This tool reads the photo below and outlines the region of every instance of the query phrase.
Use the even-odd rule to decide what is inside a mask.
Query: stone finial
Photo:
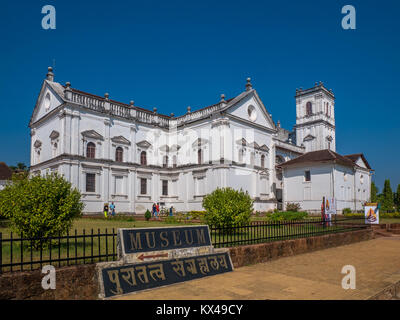
[[[278,120],[277,123],[277,127],[280,128],[281,126],[280,120]]]
[[[252,89],[251,78],[249,78],[251,77],[247,78],[246,87],[246,91],[248,91]]]
[[[133,107],[134,107],[134,101],[132,99],[130,102],[130,106]]]
[[[48,67],[48,72],[46,76],[46,79],[49,81],[53,82],[54,80],[54,76],[53,69],[52,67]]]
[[[315,87],[319,86],[318,85],[318,82],[315,82]]]
[[[191,107],[189,105],[187,108],[187,113],[191,113]]]
[[[173,118],[174,117],[174,113],[170,113],[170,117]]]
[[[104,96],[106,100],[109,100],[109,93],[105,93],[105,95]]]
[[[220,103],[221,102],[225,102],[225,94],[221,94],[220,98],[221,97]]]
[[[72,96],[71,84],[70,82],[66,82],[64,91],[64,95],[67,100],[71,100]]]
[[[157,113],[157,108],[155,106],[153,109],[154,114],[155,113]]]

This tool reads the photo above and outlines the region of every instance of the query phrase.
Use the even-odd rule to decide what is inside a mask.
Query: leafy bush
[[[348,214],[352,213],[352,210],[349,208],[344,208],[342,211],[343,214]]]
[[[81,196],[80,192],[61,176],[53,173],[45,176],[36,176],[31,178],[15,179],[0,192],[0,214],[6,217],[10,220],[10,225],[12,230],[18,233],[23,233],[25,237],[34,238],[44,238],[66,233],[71,227],[74,219],[80,216],[85,205],[80,200]]]
[[[287,203],[286,208],[287,211],[290,212],[298,212],[301,208],[300,204],[298,203]]]
[[[169,223],[174,224],[178,222],[176,218],[173,216],[169,216],[167,217],[166,217],[164,221],[167,223]]]
[[[305,219],[308,215],[308,213],[306,212],[296,212],[286,211],[284,212],[276,212],[268,214],[267,215],[267,220],[272,221],[288,221],[301,220]]]
[[[149,221],[151,217],[152,216],[150,211],[147,209],[144,216],[146,221]]]
[[[244,225],[249,223],[251,214],[253,210],[253,201],[247,192],[240,191],[229,188],[218,188],[211,193],[205,196],[202,203],[203,206],[206,210],[204,217],[206,223],[210,225],[218,226],[231,227],[237,225]]]
[[[205,217],[206,211],[191,211],[188,213],[191,219],[194,220],[198,220],[203,221]]]

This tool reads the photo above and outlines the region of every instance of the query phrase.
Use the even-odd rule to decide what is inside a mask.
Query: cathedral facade
[[[305,194],[287,191],[304,188],[299,181],[304,178],[303,165],[308,169],[321,166],[316,160],[293,163],[289,162],[309,154],[324,150],[336,155],[335,124],[335,96],[320,83],[307,90],[296,89],[296,123],[293,130],[286,130],[273,120],[248,78],[243,92],[228,100],[223,94],[217,103],[197,110],[188,107],[185,114],[180,116],[158,114],[156,107],[151,110],[139,107],[132,101],[128,104],[112,100],[107,93],[103,96],[94,95],[72,88],[69,82],[63,85],[55,81],[53,71],[49,68],[34,109],[29,126],[31,130],[31,174],[43,174],[55,171],[61,174],[81,192],[86,214],[102,212],[104,203],[115,202],[117,212],[143,213],[156,202],[168,208],[172,206],[178,211],[203,210],[202,203],[204,196],[219,187],[230,187],[247,191],[254,201],[254,210],[267,211],[278,208],[283,210],[288,202],[298,202],[306,210],[318,210],[322,200],[321,195],[334,196],[332,191],[341,186],[323,184],[310,187],[318,191],[313,197],[313,190],[304,199]],[[354,158],[345,163],[352,178],[358,170],[365,170],[365,180],[370,179],[371,168],[357,164],[361,157]],[[362,202],[353,191],[350,205]],[[302,176],[292,181],[293,174]]]

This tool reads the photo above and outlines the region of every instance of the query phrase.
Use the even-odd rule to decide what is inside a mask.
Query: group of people
[[[152,214],[156,219],[160,219],[160,207],[159,203],[153,203],[152,210]],[[169,215],[172,216],[173,214],[173,206],[171,206],[169,210]]]
[[[108,217],[110,213],[112,217],[114,217],[116,213],[115,209],[116,209],[114,202],[113,201],[110,205],[107,203],[104,204],[104,210],[103,208],[105,218],[109,218]],[[156,218],[156,219],[160,219],[160,204],[158,203],[153,203],[152,210],[152,216]],[[172,216],[173,214],[173,206],[171,206],[169,210],[169,215]]]
[[[104,204],[104,212],[105,218],[108,218],[109,213],[109,211],[114,218],[115,214],[115,205],[113,201],[110,205],[107,203]]]

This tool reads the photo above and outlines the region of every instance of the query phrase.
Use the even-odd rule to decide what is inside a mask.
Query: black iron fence
[[[96,233],[92,228],[90,232],[83,231],[79,235],[76,229],[72,234],[61,235],[39,239],[33,238],[27,238],[22,235],[16,235],[11,232],[7,238],[0,232],[0,273],[5,272],[34,270],[40,268],[44,265],[63,266],[117,260],[116,245],[116,238],[117,234],[115,229],[110,230],[106,229],[102,233],[99,228]]]
[[[45,265],[62,266],[117,260],[116,241],[117,234],[115,229],[95,232],[92,228],[90,232],[82,231],[79,235],[77,230],[70,234],[38,239],[27,238],[22,235],[15,236],[12,232],[6,236],[0,233],[0,272],[26,271],[38,269]],[[248,225],[231,227],[223,226],[210,226],[211,239],[215,248],[227,247],[306,237],[322,235],[330,233],[353,231],[368,228],[363,218],[353,217],[336,217],[329,222],[315,217],[304,220],[290,221],[255,221]]]
[[[310,217],[304,220],[284,221],[253,221],[250,225],[229,227],[225,226],[210,227],[210,231],[213,245],[217,248],[261,243],[273,241],[294,239],[299,238],[316,236],[333,233],[353,231],[371,227],[366,223],[364,217],[337,217],[336,215],[330,220],[325,220],[320,217]]]

